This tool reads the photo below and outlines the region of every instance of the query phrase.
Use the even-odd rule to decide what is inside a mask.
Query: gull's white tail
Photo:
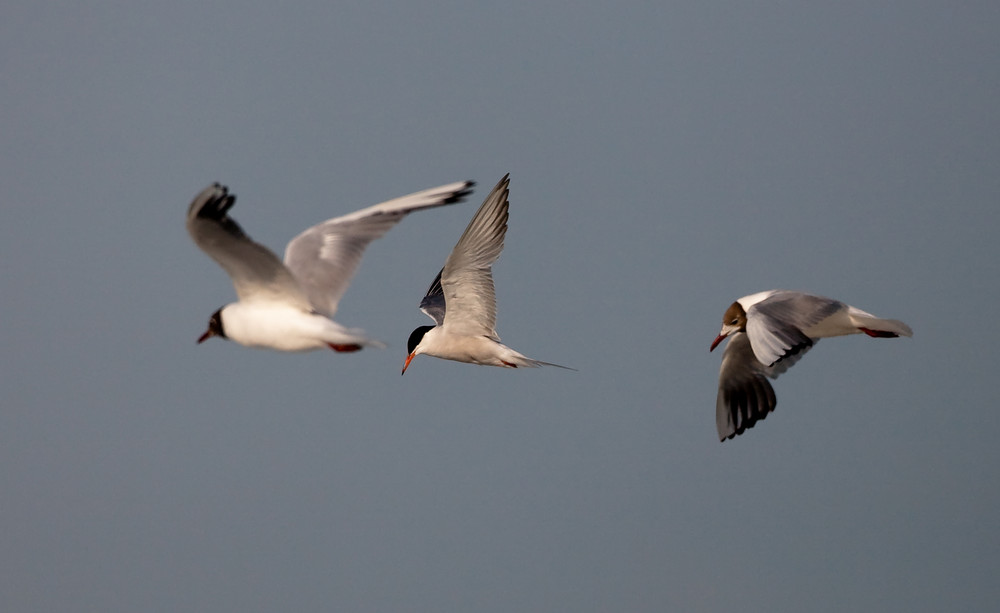
[[[902,336],[911,337],[913,333],[910,327],[899,320],[878,318],[868,313],[855,308],[851,306],[849,313],[851,320],[858,328],[862,332],[873,337],[895,337]]]

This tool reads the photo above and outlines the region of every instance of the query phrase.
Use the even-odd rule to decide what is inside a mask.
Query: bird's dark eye
[[[735,318],[731,320],[729,325],[736,325],[738,322],[738,318]]]

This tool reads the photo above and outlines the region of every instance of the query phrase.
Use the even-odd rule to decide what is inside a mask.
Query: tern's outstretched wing
[[[420,309],[435,321],[436,325],[443,325],[446,311],[446,304],[445,297],[441,282],[442,269],[437,275],[426,293],[420,304]]]
[[[508,217],[509,174],[504,176],[487,197],[471,221],[446,261],[438,280],[447,308],[444,314],[443,326],[456,334],[472,336],[485,336],[500,341],[495,329],[496,319],[496,300],[491,268],[503,249]],[[440,313],[439,300],[434,292],[436,287],[432,284],[431,289],[420,305],[427,312],[426,303],[431,305],[431,312]],[[427,313],[436,320],[435,314]]]

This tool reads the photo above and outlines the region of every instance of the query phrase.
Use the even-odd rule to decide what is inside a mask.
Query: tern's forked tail
[[[514,368],[523,367],[534,368],[544,366],[549,366],[569,370],[576,372],[578,369],[557,364],[528,358],[520,354],[518,357],[511,361],[504,359],[503,360],[505,366]]]

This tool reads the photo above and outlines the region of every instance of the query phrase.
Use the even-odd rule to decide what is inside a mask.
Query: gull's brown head
[[[711,351],[728,336],[736,332],[745,330],[747,319],[745,309],[737,302],[733,302],[724,313],[721,331],[711,344],[710,351]]]

